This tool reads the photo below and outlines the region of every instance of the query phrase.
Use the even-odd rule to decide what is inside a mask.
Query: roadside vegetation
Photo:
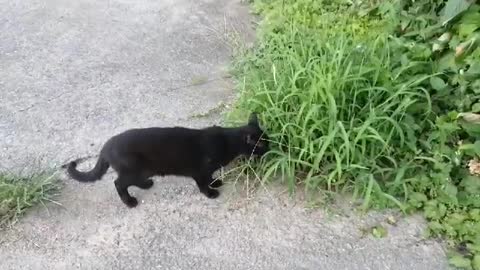
[[[0,228],[5,228],[15,223],[24,212],[31,207],[38,204],[42,204],[47,201],[51,201],[52,198],[58,191],[59,184],[55,174],[44,172],[40,173],[28,174],[24,176],[4,173],[0,173]]]
[[[259,112],[271,139],[273,149],[263,160],[256,170],[263,180],[280,179],[293,191],[301,186],[309,193],[319,191],[346,192],[361,200],[363,209],[396,207],[407,213],[421,211],[429,223],[429,236],[444,238],[449,246],[449,257],[452,265],[466,269],[480,269],[480,50],[480,5],[470,0],[388,0],[384,1],[326,0],[255,0],[250,4],[261,19],[257,32],[257,44],[237,58],[234,66],[240,97],[231,112],[230,119],[255,111]]]

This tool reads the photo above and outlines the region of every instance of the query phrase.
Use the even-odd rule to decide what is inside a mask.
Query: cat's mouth
[[[264,145],[260,146],[258,145],[253,149],[252,154],[256,156],[261,156],[268,152],[269,150],[269,148]]]
[[[253,153],[257,156],[263,156],[265,154],[270,150],[267,149],[260,149],[254,152],[256,153]]]

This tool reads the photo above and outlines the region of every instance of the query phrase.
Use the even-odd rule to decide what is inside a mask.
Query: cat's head
[[[244,154],[249,155],[260,156],[264,154],[269,151],[269,138],[260,127],[258,122],[257,113],[251,113],[247,125],[245,125],[243,129],[244,133],[243,134],[243,138]]]

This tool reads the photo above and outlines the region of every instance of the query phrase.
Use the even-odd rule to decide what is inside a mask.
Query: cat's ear
[[[249,125],[258,126],[258,119],[257,114],[253,112],[253,113],[250,114],[248,122]]]

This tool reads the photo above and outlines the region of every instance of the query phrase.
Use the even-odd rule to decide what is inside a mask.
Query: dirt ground
[[[54,167],[74,158],[97,154],[103,142],[111,136],[126,129],[136,127],[179,125],[193,127],[202,127],[221,121],[217,111],[236,96],[226,71],[232,51],[225,39],[225,33],[237,32],[252,37],[248,7],[236,0],[161,0],[82,0],[72,1],[50,0],[0,0],[0,168],[17,171],[34,162],[44,167]],[[347,215],[322,209],[310,210],[298,201],[292,200],[277,186],[249,197],[228,185],[219,200],[211,200],[200,194],[192,180],[177,177],[158,178],[153,189],[146,191],[132,189],[141,202],[136,209],[128,209],[119,200],[112,182],[114,174],[110,173],[101,181],[91,184],[81,184],[62,176],[64,187],[58,201],[61,205],[52,204],[34,209],[12,229],[0,232],[0,269],[312,269],[448,269],[442,244],[421,238],[424,226],[421,217],[401,218],[396,226],[387,226],[388,236],[378,240],[361,231],[384,220],[385,215],[377,213],[360,216],[346,210]],[[89,160],[84,166],[91,166],[94,160]]]

